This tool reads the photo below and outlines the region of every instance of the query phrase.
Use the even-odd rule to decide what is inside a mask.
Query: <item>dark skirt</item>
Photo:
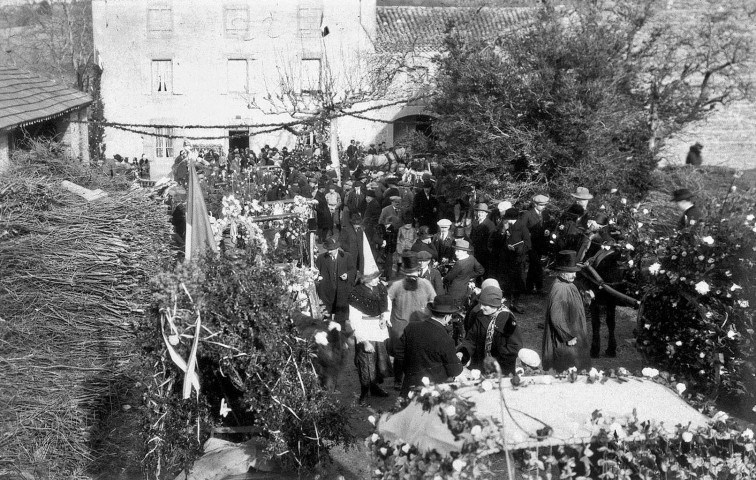
[[[382,383],[383,379],[393,375],[393,371],[387,350],[385,342],[370,341],[374,348],[373,352],[366,352],[363,343],[357,344],[355,350],[355,361],[361,386],[366,387],[373,383]]]

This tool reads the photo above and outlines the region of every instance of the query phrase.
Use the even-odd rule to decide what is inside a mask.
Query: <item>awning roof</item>
[[[12,66],[0,66],[0,130],[36,123],[60,116],[70,111],[84,107],[92,102],[92,98],[86,93],[59,84],[50,80]]]

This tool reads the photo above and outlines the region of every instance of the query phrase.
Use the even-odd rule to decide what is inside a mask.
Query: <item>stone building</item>
[[[85,123],[87,119],[87,108],[93,100],[89,95],[80,91],[62,86],[55,82],[11,66],[0,66],[0,171],[7,168],[11,152],[17,148],[24,148],[27,139],[38,137],[54,138],[62,144],[70,156],[85,162],[89,162],[88,130]]]

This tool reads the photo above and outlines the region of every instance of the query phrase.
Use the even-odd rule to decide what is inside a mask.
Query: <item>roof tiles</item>
[[[438,51],[442,45],[448,21],[453,21],[458,31],[465,35],[478,38],[492,38],[509,29],[528,22],[535,10],[527,7],[516,8],[498,7],[477,8],[473,7],[435,7],[413,6],[384,6],[377,8],[378,34],[378,46],[384,50],[399,50]]]
[[[71,110],[83,107],[92,102],[92,98],[86,93],[63,86],[53,81],[11,66],[0,66],[0,130],[41,121],[63,114]]]

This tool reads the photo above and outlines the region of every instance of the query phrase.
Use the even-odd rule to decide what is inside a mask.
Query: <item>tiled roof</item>
[[[407,50],[411,48],[420,51],[437,51],[441,45],[444,37],[444,32],[449,21],[454,21],[455,26],[462,34],[482,38],[492,38],[504,31],[525,23],[532,17],[534,9],[526,7],[515,8],[493,7],[478,8],[474,7],[434,7],[412,6],[377,6],[378,47],[383,50]]]
[[[83,92],[63,86],[53,81],[11,66],[0,66],[0,130],[44,121],[90,104],[93,100],[89,95]]]

